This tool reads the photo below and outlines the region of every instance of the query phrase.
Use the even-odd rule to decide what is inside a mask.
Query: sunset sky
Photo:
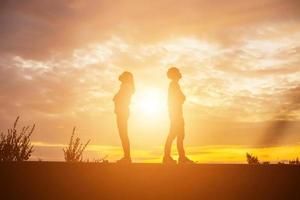
[[[84,141],[91,140],[86,156],[92,159],[108,155],[108,160],[115,160],[122,155],[113,109],[112,99],[119,86],[118,76],[125,70],[132,72],[135,78],[136,92],[132,100],[129,134],[132,143],[133,159],[138,162],[160,162],[162,155],[164,142],[168,132],[169,124],[167,109],[167,98],[168,80],[165,73],[170,66],[177,66],[184,76],[180,83],[187,98],[184,108],[187,154],[192,158],[201,162],[245,162],[245,152],[253,152],[264,160],[278,161],[300,157],[300,0],[254,0],[250,1],[234,0],[186,0],[182,1],[168,0],[153,1],[139,0],[132,1],[60,0],[31,0],[25,1],[3,0],[0,6],[0,130],[4,131],[11,126],[17,116],[21,117],[19,127],[35,123],[37,127],[32,136],[33,143],[36,147],[31,159],[56,160],[63,160],[62,147],[68,143],[73,126],[77,126],[77,134]]]

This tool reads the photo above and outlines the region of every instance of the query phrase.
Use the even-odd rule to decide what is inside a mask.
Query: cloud
[[[74,124],[82,125],[90,135],[94,134],[108,143],[115,143],[107,136],[112,133],[111,127],[113,105],[111,100],[118,87],[117,76],[125,69],[134,73],[138,89],[148,86],[163,88],[167,86],[165,73],[170,64],[179,67],[183,73],[182,85],[187,97],[186,110],[187,116],[192,116],[199,120],[207,118],[221,120],[255,122],[274,120],[281,113],[287,110],[292,101],[289,92],[300,85],[300,74],[299,69],[300,59],[300,38],[298,1],[264,0],[247,2],[234,0],[224,2],[216,1],[179,1],[175,3],[169,0],[157,2],[133,1],[71,1],[42,1],[32,0],[22,3],[14,1],[3,1],[0,12],[0,101],[1,126],[8,124],[18,115],[24,116],[26,123],[38,118],[40,125],[45,125],[37,139],[46,138],[60,143]],[[285,120],[299,120],[299,109],[290,109]],[[199,124],[195,124],[192,130],[197,133]],[[60,130],[63,134],[53,133]]]
[[[20,56],[29,59],[39,59],[47,57],[52,54],[59,54],[72,52],[74,48],[81,48],[87,44],[104,41],[108,39],[112,35],[121,34],[127,39],[148,42],[159,41],[173,36],[177,37],[185,35],[202,36],[210,38],[219,35],[224,39],[228,28],[249,26],[258,23],[263,23],[277,21],[295,20],[299,23],[298,1],[292,0],[287,1],[277,0],[270,0],[242,2],[238,0],[232,0],[225,2],[215,1],[178,1],[175,2],[168,0],[158,2],[132,1],[119,1],[115,2],[109,1],[97,1],[93,0],[85,1],[66,1],[52,0],[45,1],[31,0],[26,2],[21,2],[13,0],[2,2],[0,20],[0,24],[2,28],[0,34],[1,53],[6,53]],[[284,16],[279,13],[286,13]]]
[[[92,43],[83,48],[76,49],[68,56],[53,56],[43,60],[37,60],[27,59],[20,56],[7,56],[2,59],[2,74],[12,74],[13,80],[3,79],[3,85],[1,89],[3,93],[10,93],[15,96],[14,107],[23,107],[47,113],[55,113],[60,111],[73,112],[88,112],[96,111],[95,107],[103,111],[111,107],[110,99],[112,95],[112,89],[116,89],[117,84],[111,84],[122,70],[128,68],[143,76],[137,80],[151,80],[144,74],[151,67],[151,74],[162,74],[171,64],[180,67],[185,75],[184,86],[189,97],[188,104],[208,109],[212,116],[227,117],[233,118],[229,113],[236,109],[236,116],[232,119],[245,120],[264,120],[272,118],[275,114],[275,108],[280,107],[281,101],[273,101],[272,106],[265,106],[273,99],[282,99],[286,91],[300,84],[298,79],[299,73],[297,64],[300,63],[298,50],[300,46],[300,30],[292,33],[286,33],[286,27],[282,30],[276,25],[273,29],[277,31],[278,37],[272,37],[274,32],[264,31],[264,27],[258,26],[255,32],[264,32],[262,39],[260,33],[249,37],[242,35],[243,40],[239,40],[229,45],[224,46],[217,41],[212,42],[194,37],[183,37],[147,44],[129,41],[115,36],[100,43]],[[22,104],[17,100],[24,96]],[[264,39],[269,33],[270,39]],[[270,30],[270,26],[265,29]]]

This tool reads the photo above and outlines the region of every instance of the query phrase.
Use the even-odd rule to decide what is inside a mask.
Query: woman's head
[[[131,73],[127,71],[123,72],[119,77],[119,80],[123,83],[129,83],[133,81],[133,77],[132,73]]]
[[[126,83],[131,85],[134,92],[134,81],[133,76],[131,72],[126,71],[122,73],[119,77],[119,82],[120,80],[123,84]]]
[[[177,81],[182,78],[182,76],[178,68],[174,67],[170,67],[172,68],[169,68],[167,72],[167,76],[169,79]]]

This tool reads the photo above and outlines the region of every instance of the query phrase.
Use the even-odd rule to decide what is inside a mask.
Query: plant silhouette
[[[251,154],[247,153],[246,152],[247,163],[250,164],[260,164],[260,163],[257,157]]]
[[[289,164],[292,165],[300,165],[300,162],[298,157],[294,160],[289,160]]]
[[[75,140],[74,138],[76,127],[74,127],[72,133],[68,147],[67,147],[63,149],[65,161],[68,162],[81,162],[83,158],[83,153],[88,144],[89,144],[90,140],[85,144],[80,143],[80,139],[78,136]]]
[[[25,161],[29,159],[33,151],[33,145],[31,144],[30,137],[33,132],[35,128],[35,123],[32,127],[28,126],[22,128],[21,132],[18,132],[17,128],[17,124],[19,120],[19,115],[16,119],[12,128],[8,129],[7,134],[1,133],[0,138],[0,161],[6,162],[17,161]]]

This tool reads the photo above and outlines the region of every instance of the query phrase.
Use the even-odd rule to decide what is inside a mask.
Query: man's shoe
[[[163,160],[163,164],[177,164],[177,161],[175,160],[170,156],[166,157],[164,157]]]
[[[195,164],[195,162],[186,157],[179,157],[178,162],[178,164]]]
[[[131,164],[132,163],[131,158],[128,158],[124,157],[122,158],[115,163],[122,164]]]

